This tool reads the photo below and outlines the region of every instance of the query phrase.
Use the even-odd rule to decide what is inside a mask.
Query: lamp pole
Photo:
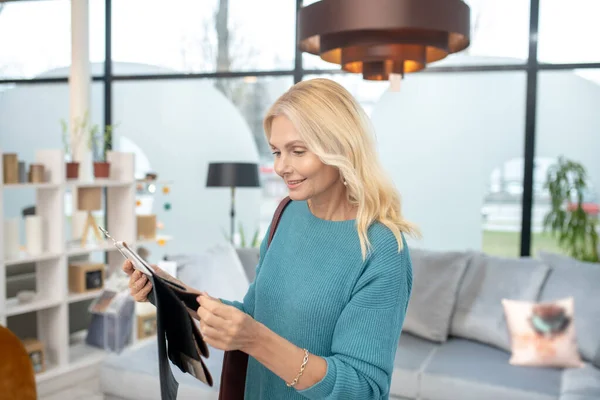
[[[235,186],[231,186],[231,196],[230,225],[230,241],[233,246],[234,243],[234,228],[235,208]]]

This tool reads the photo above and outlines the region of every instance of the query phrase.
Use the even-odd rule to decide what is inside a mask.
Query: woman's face
[[[275,158],[274,166],[277,174],[283,178],[289,190],[289,195],[292,200],[306,200],[310,198],[314,198],[327,193],[337,186],[342,185],[337,168],[324,164],[314,153],[310,152],[300,137],[292,123],[284,115],[273,118],[271,129],[270,145]]]

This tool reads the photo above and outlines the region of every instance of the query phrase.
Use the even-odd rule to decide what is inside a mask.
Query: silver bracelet
[[[303,373],[309,358],[309,353],[307,349],[303,349],[305,354],[304,357],[303,362],[300,368],[300,370],[298,374],[291,383],[287,383],[285,384],[289,387],[294,387],[297,383],[299,379],[302,375]]]

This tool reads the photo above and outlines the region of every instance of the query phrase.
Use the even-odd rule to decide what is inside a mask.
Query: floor
[[[45,396],[41,396],[38,400],[103,400],[104,398],[99,387],[99,378],[94,378],[89,380],[81,382],[74,386],[68,388]]]

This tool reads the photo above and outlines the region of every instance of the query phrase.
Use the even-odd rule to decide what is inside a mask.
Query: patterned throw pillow
[[[511,349],[512,353],[509,363],[513,365],[545,367],[572,368],[579,368],[584,366],[579,353],[574,322],[574,299],[571,297],[551,302],[531,302],[503,299],[502,303],[511,340]]]

